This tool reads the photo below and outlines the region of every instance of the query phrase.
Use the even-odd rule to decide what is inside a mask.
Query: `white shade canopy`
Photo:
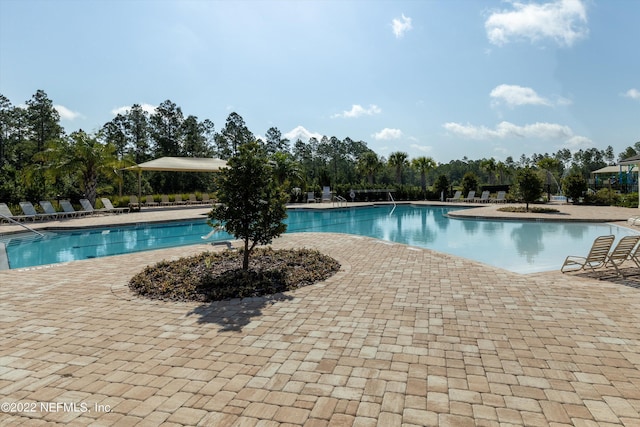
[[[226,167],[227,163],[223,160],[218,158],[206,158],[184,157],[163,157],[126,168],[127,170],[138,171],[166,171],[189,172],[217,172]]]

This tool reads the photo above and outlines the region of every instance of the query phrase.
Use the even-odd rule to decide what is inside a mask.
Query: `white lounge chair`
[[[46,214],[41,214],[36,211],[32,203],[27,201],[23,201],[18,203],[19,204],[24,214],[24,216],[32,220],[32,221],[48,219],[56,218],[57,215]]]
[[[331,191],[329,186],[325,186],[324,188],[323,186],[323,193],[322,191],[321,201],[323,202],[328,201],[326,202],[331,202],[332,200]]]
[[[307,193],[307,203],[315,203],[316,201],[315,195],[313,191]]]
[[[457,190],[454,194],[454,196],[445,200],[448,202],[457,202],[461,200],[462,192],[463,191]]]
[[[14,215],[6,203],[0,203],[0,220],[8,222],[11,222],[11,220],[16,221],[22,221],[28,219],[33,219],[23,215]]]
[[[65,212],[60,212],[56,211],[53,205],[50,201],[40,201],[39,203],[42,208],[44,212],[54,217],[59,219],[64,218],[71,216],[72,216],[72,214]]]
[[[475,192],[474,190],[470,190],[468,193],[467,197],[462,200],[465,202],[473,202],[475,199]]]
[[[102,203],[107,212],[117,214],[126,213],[130,212],[130,208],[127,207],[117,208],[113,206],[111,201],[107,198],[101,198]]]
[[[84,211],[88,214],[97,214],[102,213],[102,214],[106,213],[106,209],[96,209],[92,206],[91,202],[87,199],[80,199],[80,203]]]
[[[486,191],[483,191],[480,198],[475,198],[475,200],[473,201],[480,203],[488,203],[489,201],[490,192],[488,190],[484,190]]]
[[[506,203],[506,192],[504,191],[499,191],[496,198],[489,200],[493,203]]]
[[[75,209],[69,200],[60,200],[59,203],[65,213],[69,216],[74,217],[78,217],[83,216],[89,214],[89,212],[81,211],[76,211]]]
[[[615,237],[614,235],[607,235],[596,238],[587,256],[586,257],[576,256],[568,256],[565,260],[561,268],[561,272],[576,271],[589,269],[593,271],[598,268],[604,267],[608,260],[608,256],[614,241]]]
[[[155,202],[154,197],[151,195],[147,195],[145,199],[145,203],[144,203],[146,207],[154,207],[159,205],[159,203],[157,202]]]
[[[141,204],[137,196],[133,195],[130,195],[129,198],[129,203],[128,205],[130,210],[135,210],[139,211],[141,207]]]

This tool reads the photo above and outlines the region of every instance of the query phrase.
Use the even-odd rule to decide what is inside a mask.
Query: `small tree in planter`
[[[273,239],[286,231],[286,225],[282,221],[287,217],[286,204],[289,196],[276,182],[265,151],[261,148],[257,142],[250,142],[240,145],[237,153],[227,161],[228,168],[222,170],[217,178],[219,188],[217,193],[219,203],[210,211],[208,225],[223,229],[236,238],[244,241],[244,248],[243,269],[248,270],[251,252],[259,244],[270,244]]]
[[[536,172],[532,168],[527,167],[518,170],[515,181],[516,187],[516,191],[519,196],[526,204],[525,210],[529,211],[529,203],[534,202],[542,196],[543,192],[543,183]]]

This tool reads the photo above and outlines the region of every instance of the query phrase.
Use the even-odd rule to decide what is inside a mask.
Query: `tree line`
[[[487,158],[473,160],[466,157],[446,163],[439,163],[429,156],[410,157],[406,152],[396,151],[385,157],[370,149],[365,141],[325,136],[304,141],[289,141],[276,126],[267,129],[263,138],[256,138],[239,114],[232,112],[220,130],[216,132],[213,121],[184,114],[181,107],[169,100],[163,101],[151,114],[137,104],[117,115],[93,134],[79,129],[68,134],[60,123],[60,116],[51,100],[43,90],[39,90],[22,105],[13,105],[8,98],[0,93],[0,200],[11,204],[23,200],[71,199],[88,198],[93,202],[97,196],[119,196],[137,193],[137,175],[122,170],[129,166],[163,156],[231,158],[242,144],[255,140],[265,151],[277,181],[289,191],[299,187],[300,192],[317,191],[326,185],[343,192],[350,188],[393,188],[401,198],[433,198],[465,183],[465,175],[478,184],[507,185],[512,184],[517,170],[528,167],[547,172],[556,183],[569,174],[580,175],[586,179],[592,171],[616,162],[613,147],[581,149],[575,152],[565,149],[552,153],[522,155],[516,160],[509,156],[503,161]],[[166,194],[182,192],[213,192],[215,184],[208,173],[150,172],[143,174],[143,194]],[[640,141],[619,153],[617,160],[640,154]]]

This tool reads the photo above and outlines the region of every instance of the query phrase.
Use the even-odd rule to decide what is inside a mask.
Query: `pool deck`
[[[315,248],[337,259],[343,265],[338,273],[322,283],[270,297],[226,301],[207,304],[151,301],[135,297],[127,287],[128,279],[148,265],[222,247],[204,244],[25,269],[0,271],[0,425],[59,425],[178,426],[184,425],[247,426],[640,426],[640,290],[633,281],[610,281],[554,272],[522,275],[434,251],[350,235],[315,233],[286,234],[273,242],[276,248],[300,247]],[[30,224],[37,228],[56,226],[94,226],[203,217],[208,208],[181,208]],[[621,222],[640,212],[636,209],[555,205],[558,219]],[[504,214],[491,205],[462,212],[467,216],[522,218],[524,214]],[[15,226],[1,225],[0,234],[14,231]],[[304,207],[326,208],[328,203]]]

